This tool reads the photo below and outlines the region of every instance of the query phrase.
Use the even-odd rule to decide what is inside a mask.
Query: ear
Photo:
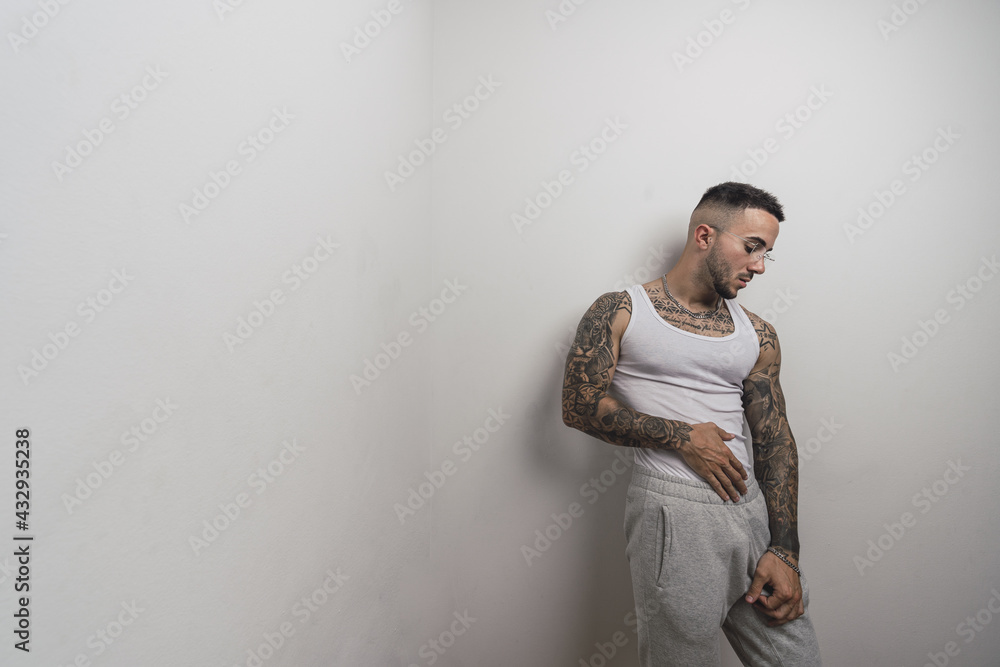
[[[693,240],[699,249],[704,250],[709,249],[715,238],[716,230],[708,225],[706,224],[699,224],[695,229],[693,235]]]

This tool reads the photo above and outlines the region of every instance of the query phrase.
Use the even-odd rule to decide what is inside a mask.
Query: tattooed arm
[[[787,419],[784,399],[779,380],[781,353],[774,327],[754,314],[748,313],[760,339],[760,354],[756,364],[743,384],[743,405],[752,436],[755,476],[763,492],[768,511],[772,545],[797,561],[799,551],[797,528],[797,508],[798,462],[796,445]]]
[[[598,298],[581,320],[567,359],[562,396],[563,402],[563,419],[565,424],[610,443],[633,447],[644,447],[656,449],[677,449],[682,442],[690,439],[691,426],[683,422],[663,419],[632,410],[607,393],[613,377],[618,358],[620,340],[631,315],[631,298],[627,292],[606,293]]]
[[[743,480],[747,477],[742,465],[723,441],[735,437],[712,423],[694,424],[662,418],[636,411],[608,394],[618,358],[620,341],[631,315],[632,303],[628,292],[609,292],[598,298],[581,320],[567,359],[562,396],[563,420],[566,425],[610,443],[624,446],[656,449],[677,450],[691,467],[708,482],[722,498],[736,501],[746,490]]]
[[[779,380],[781,353],[776,333],[772,325],[746,310],[757,332],[760,344],[759,359],[743,384],[743,406],[752,435],[755,476],[763,493],[768,515],[771,539],[770,546],[783,553],[797,566],[799,553],[797,526],[798,459],[796,446],[787,418],[784,399]],[[770,552],[765,552],[759,561],[747,599],[773,619],[768,625],[781,625],[803,614],[801,583],[795,572]],[[773,586],[774,594],[769,598],[757,598],[765,582]]]

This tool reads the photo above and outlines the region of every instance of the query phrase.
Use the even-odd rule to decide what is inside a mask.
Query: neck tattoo
[[[669,299],[679,308],[685,313],[694,318],[699,319],[705,319],[714,315],[720,310],[722,301],[720,297],[714,310],[697,313],[691,311],[685,307],[672,295],[667,286],[665,273],[661,279],[664,290]]]

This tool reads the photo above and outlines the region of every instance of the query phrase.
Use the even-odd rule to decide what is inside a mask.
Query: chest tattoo
[[[660,287],[645,288],[657,312],[666,322],[682,330],[700,335],[714,337],[722,337],[732,334],[735,330],[735,325],[724,301],[717,312],[708,318],[695,318],[682,310],[670,299],[666,295]]]

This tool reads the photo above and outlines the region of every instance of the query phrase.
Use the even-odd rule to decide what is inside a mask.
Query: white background
[[[2,336],[3,541],[0,576],[4,665],[186,665],[636,665],[636,645],[622,521],[628,474],[615,473],[614,447],[566,428],[559,417],[562,369],[573,328],[597,295],[663,274],[682,248],[688,216],[704,189],[735,175],[777,194],[787,210],[771,266],[739,300],[775,324],[783,349],[783,387],[801,456],[800,561],[812,587],[811,612],[826,665],[1000,665],[997,528],[996,339],[1000,282],[986,263],[1000,251],[996,209],[1000,5],[995,1],[891,2],[586,2],[518,0],[500,3],[402,1],[393,15],[385,2],[247,1],[234,8],[211,2],[18,2],[3,8],[0,245]],[[14,433],[31,430],[31,653],[14,650]],[[400,184],[386,179],[436,128],[447,138]],[[610,119],[623,130],[590,162],[579,156]],[[231,159],[241,168],[224,188],[206,187]],[[554,199],[539,196],[563,169],[573,178]],[[576,501],[584,511],[564,530],[553,521]],[[142,610],[129,626],[116,626],[124,602]],[[296,288],[286,274],[295,264],[315,271]],[[268,132],[276,109],[293,116],[279,132]],[[270,142],[248,162],[247,135]],[[135,427],[145,439],[131,448],[121,437]],[[194,215],[195,190],[212,195]],[[723,665],[738,664],[723,638]],[[314,255],[319,237],[338,248]],[[859,208],[878,214],[858,228]],[[256,307],[279,288],[283,301]],[[447,112],[466,104],[460,126]],[[282,622],[295,633],[276,641]],[[105,118],[114,131],[94,134]]]

